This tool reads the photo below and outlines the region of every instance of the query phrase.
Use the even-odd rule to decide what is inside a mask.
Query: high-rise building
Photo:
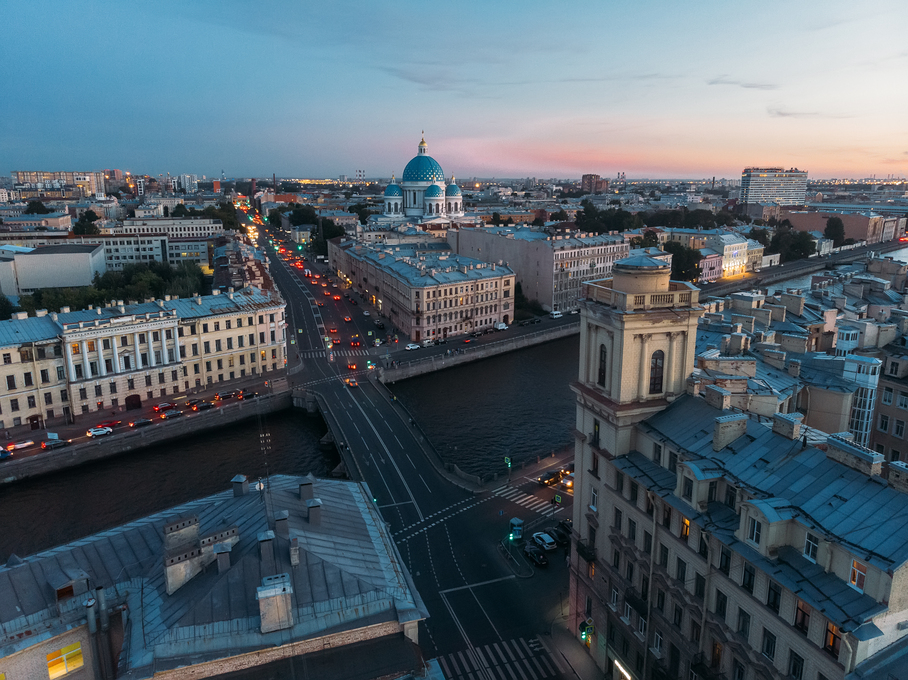
[[[584,174],[581,179],[581,189],[589,193],[599,193],[608,189],[608,179],[604,180],[597,174]]]
[[[745,204],[768,203],[776,203],[780,205],[803,205],[805,201],[807,177],[807,172],[794,169],[785,170],[781,168],[752,168],[744,168],[741,181],[741,202]]]
[[[25,196],[32,197],[39,197],[43,195],[65,197],[73,196],[87,197],[105,193],[105,182],[104,173],[99,171],[12,171],[11,176],[17,188],[22,187]]]
[[[145,190],[145,179],[141,177],[137,177],[135,180],[136,196],[144,196]]]

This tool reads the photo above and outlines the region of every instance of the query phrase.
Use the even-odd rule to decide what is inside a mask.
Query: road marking
[[[482,647],[469,647],[465,650],[453,652],[437,657],[440,666],[444,675],[447,680],[474,680],[478,677],[493,680],[543,680],[557,675],[552,663],[551,653],[547,648],[534,645],[532,652],[524,637],[486,645]],[[521,648],[527,649],[527,658],[522,657]],[[521,654],[520,658],[515,658],[512,649]],[[502,651],[502,647],[510,659]]]
[[[473,595],[474,599],[481,610],[486,617],[490,625],[500,640],[502,640],[501,636],[485,609],[482,605],[472,588],[471,587],[470,592]]]
[[[380,509],[391,507],[393,507],[410,504],[412,502],[410,501],[402,501],[404,502],[393,503],[382,505],[376,506]]]
[[[422,475],[418,473],[419,478],[422,480],[427,490],[431,495],[432,491],[432,490],[424,479]],[[412,460],[411,463],[412,465]]]
[[[516,579],[516,576],[512,574],[507,576],[467,585],[452,588],[441,591],[439,591],[440,594],[444,594],[482,586],[507,580]]]

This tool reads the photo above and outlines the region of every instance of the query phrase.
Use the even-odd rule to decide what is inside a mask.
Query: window
[[[766,604],[772,611],[778,614],[780,610],[782,589],[779,585],[771,581],[769,584]]]
[[[679,535],[682,540],[688,540],[690,533],[690,520],[687,518],[682,518],[681,525],[680,533]]]
[[[899,393],[897,405],[900,408],[904,409],[908,409],[908,393],[900,391]]]
[[[880,414],[879,419],[878,430],[882,432],[888,432],[889,426],[889,416],[885,414]]]
[[[631,606],[629,603],[625,603],[624,608],[624,619],[626,619],[626,621],[630,621],[632,615],[632,611],[633,611]]]
[[[744,665],[737,659],[733,659],[732,666],[732,680],[745,680],[746,669]]]
[[[703,598],[705,595],[705,578],[701,574],[697,573],[695,576],[695,595],[700,598]]]
[[[606,380],[607,351],[605,345],[601,344],[599,350],[599,363],[597,379],[597,384],[604,387]]]
[[[715,608],[715,613],[723,619],[725,618],[727,609],[727,596],[722,592],[717,589],[716,591]]]
[[[686,563],[681,558],[677,558],[676,565],[676,578],[683,583],[687,582],[686,581]]]
[[[747,640],[749,637],[751,618],[747,612],[740,608],[739,609],[737,628],[737,632]]]
[[[652,551],[652,535],[649,531],[644,531],[644,544],[643,548],[645,553],[650,554]]]
[[[850,583],[852,587],[861,592],[864,592],[864,587],[866,575],[866,567],[867,566],[853,559],[850,578]]]
[[[649,394],[660,394],[663,390],[663,373],[664,353],[662,350],[658,350],[652,354],[650,370],[650,383]]]
[[[594,488],[591,488],[590,508],[595,511],[598,505],[598,490]]]
[[[804,557],[810,561],[815,563],[817,558],[818,546],[819,541],[818,537],[807,531],[805,540],[805,544],[803,552]]]
[[[33,386],[33,380],[31,372],[28,372],[24,373],[24,383],[26,387],[31,386]]]
[[[663,567],[667,568],[669,552],[667,546],[660,544],[659,564]]]
[[[610,600],[612,605],[617,605],[618,603],[619,596],[619,592],[616,588],[612,588],[611,593],[611,600]]]
[[[698,551],[701,556],[705,559],[709,560],[709,538],[707,533],[701,530],[699,534],[699,544]]]
[[[87,388],[81,387],[83,388],[79,388],[79,398],[85,400],[83,399],[87,399]]]
[[[723,546],[720,548],[719,563],[719,570],[727,576],[728,576],[730,571],[731,553],[727,547]]]
[[[636,541],[636,530],[637,526],[635,521],[629,519],[628,526],[628,538],[632,541]]]
[[[626,566],[626,579],[631,582],[633,582],[634,578],[635,569],[633,561],[628,560]]]
[[[683,609],[679,605],[675,605],[673,612],[673,624],[679,627],[682,625],[683,619]]]
[[[635,482],[631,482],[630,489],[630,501],[635,504],[638,502],[639,489],[639,485]]]
[[[654,443],[653,448],[653,462],[657,465],[661,466],[662,462],[662,445]]]
[[[763,630],[763,638],[761,651],[765,656],[771,660],[774,658],[776,647],[776,636],[765,628]]]
[[[657,591],[656,603],[656,607],[660,612],[664,612],[665,602],[665,592],[661,589]]]
[[[742,584],[742,588],[751,594],[754,592],[755,574],[755,570],[753,566],[746,563],[743,568]]]
[[[699,623],[692,617],[691,622],[691,640],[697,645],[700,641],[701,635],[701,627]]]
[[[614,520],[613,525],[619,532],[622,530],[623,522],[623,514],[621,510],[615,507],[614,512]]]
[[[657,652],[657,653],[661,653],[663,640],[660,631],[654,631],[653,646],[653,650]]]
[[[642,616],[638,616],[638,632],[642,635],[646,635],[646,623],[647,625],[646,619]]]
[[[210,343],[209,341],[205,341],[204,343],[203,341],[203,352],[206,353],[210,353]]]
[[[893,430],[893,436],[901,438],[904,436],[905,426],[905,422],[896,418]]]
[[[735,509],[736,505],[736,497],[737,495],[735,487],[730,485],[726,485],[725,494],[725,503],[729,508]]]
[[[18,399],[11,399],[10,402],[10,409],[15,412],[19,410],[19,404]]]
[[[883,405],[888,405],[892,404],[894,391],[889,387],[885,387],[883,390],[881,400]]]
[[[670,529],[672,516],[672,511],[670,507],[666,503],[663,507],[663,526]]]
[[[669,465],[668,467],[670,472],[675,473],[677,468],[677,457],[678,459],[677,453],[669,451]]]
[[[803,680],[804,662],[803,658],[794,651],[790,651],[789,655],[788,674],[792,680]]]
[[[4,353],[3,356],[3,363],[6,364],[11,364],[12,362],[10,353]]]
[[[36,401],[35,397],[31,395],[27,397],[27,402],[28,408],[35,408],[36,406]]]
[[[801,600],[798,600],[794,623],[794,627],[806,635],[808,631],[811,610],[810,606]]]
[[[613,554],[613,567],[617,570],[620,566],[621,555],[619,550],[615,550]]]
[[[760,544],[762,529],[762,523],[753,518],[749,518],[748,540],[757,545]]]
[[[616,472],[616,477],[615,488],[619,493],[623,494],[624,476],[621,472]]]
[[[63,676],[73,671],[83,667],[83,656],[80,643],[75,643],[46,656],[47,666],[48,673],[50,680]]]
[[[16,389],[16,385],[15,376],[9,375],[11,376],[6,376],[7,388],[7,389],[12,390]]]
[[[682,483],[682,497],[686,500],[690,501],[692,499],[693,487],[693,481],[691,478],[684,476]]]
[[[833,656],[834,658],[838,660],[841,642],[841,633],[838,627],[831,622],[827,622],[827,629],[824,644],[824,650]]]

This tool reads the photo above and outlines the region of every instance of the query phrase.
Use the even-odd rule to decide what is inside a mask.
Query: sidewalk
[[[563,618],[553,623],[551,636],[540,636],[540,638],[551,654],[557,656],[557,664],[568,669],[562,676],[566,678],[576,678],[580,680],[602,680],[606,675],[598,668],[590,653],[584,646],[566,627],[566,622]]]

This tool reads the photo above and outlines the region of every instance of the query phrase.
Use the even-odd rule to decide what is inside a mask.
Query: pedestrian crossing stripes
[[[350,350],[331,350],[335,357],[360,356],[369,356],[369,349],[352,349]],[[304,358],[313,358],[320,357],[324,358],[327,354],[327,350],[305,350],[301,353]]]
[[[523,638],[519,638],[447,654],[437,658],[446,680],[540,680],[557,677],[556,665],[545,649],[535,637],[528,641]]]
[[[511,501],[536,512],[546,512],[551,511],[552,507],[550,500],[541,499],[535,496],[519,491],[517,488],[505,486],[494,490],[493,494]]]

